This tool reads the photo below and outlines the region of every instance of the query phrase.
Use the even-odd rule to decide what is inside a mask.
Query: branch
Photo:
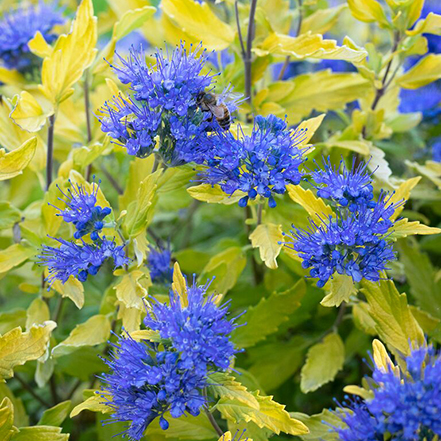
[[[36,399],[39,403],[48,408],[52,407],[50,403],[49,403],[38,395],[30,385],[23,379],[21,377],[18,373],[14,373],[14,377],[22,386],[26,391],[30,393],[30,395]]]

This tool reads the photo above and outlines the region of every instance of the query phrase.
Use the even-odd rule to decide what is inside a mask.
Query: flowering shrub
[[[0,6],[0,181],[0,373],[0,441],[107,441],[111,439],[193,441],[301,440],[306,441],[437,441],[441,437],[440,362],[441,296],[440,274],[441,216],[441,86],[441,8],[436,0],[322,0],[318,1],[252,0],[220,3],[203,0],[117,1],[113,0],[39,1],[4,0]]]

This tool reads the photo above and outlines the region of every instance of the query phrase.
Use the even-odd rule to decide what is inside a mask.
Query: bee
[[[230,111],[227,106],[223,101],[224,98],[228,98],[233,100],[236,98],[231,93],[224,95],[225,94],[220,95],[210,92],[200,91],[197,97],[197,104],[200,109],[204,112],[208,112],[211,114],[207,120],[209,122],[213,121],[213,117],[215,117],[219,125],[223,130],[227,130],[230,128],[232,120],[231,116]],[[221,97],[223,98],[221,101]]]

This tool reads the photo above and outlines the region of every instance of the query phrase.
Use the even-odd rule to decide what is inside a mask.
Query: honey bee
[[[211,114],[207,120],[209,122],[213,121],[213,117],[215,117],[220,127],[224,130],[229,130],[232,121],[230,111],[227,106],[222,100],[226,98],[233,100],[235,100],[238,95],[229,93],[220,95],[210,92],[201,91],[198,95],[197,100],[197,104],[200,109],[204,112],[208,112]]]

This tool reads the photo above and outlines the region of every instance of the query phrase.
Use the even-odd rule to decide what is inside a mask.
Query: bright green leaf
[[[44,412],[37,425],[50,426],[61,426],[61,425],[67,417],[69,415],[69,411],[71,407],[71,401],[67,400],[62,402],[51,408],[44,411]]]

